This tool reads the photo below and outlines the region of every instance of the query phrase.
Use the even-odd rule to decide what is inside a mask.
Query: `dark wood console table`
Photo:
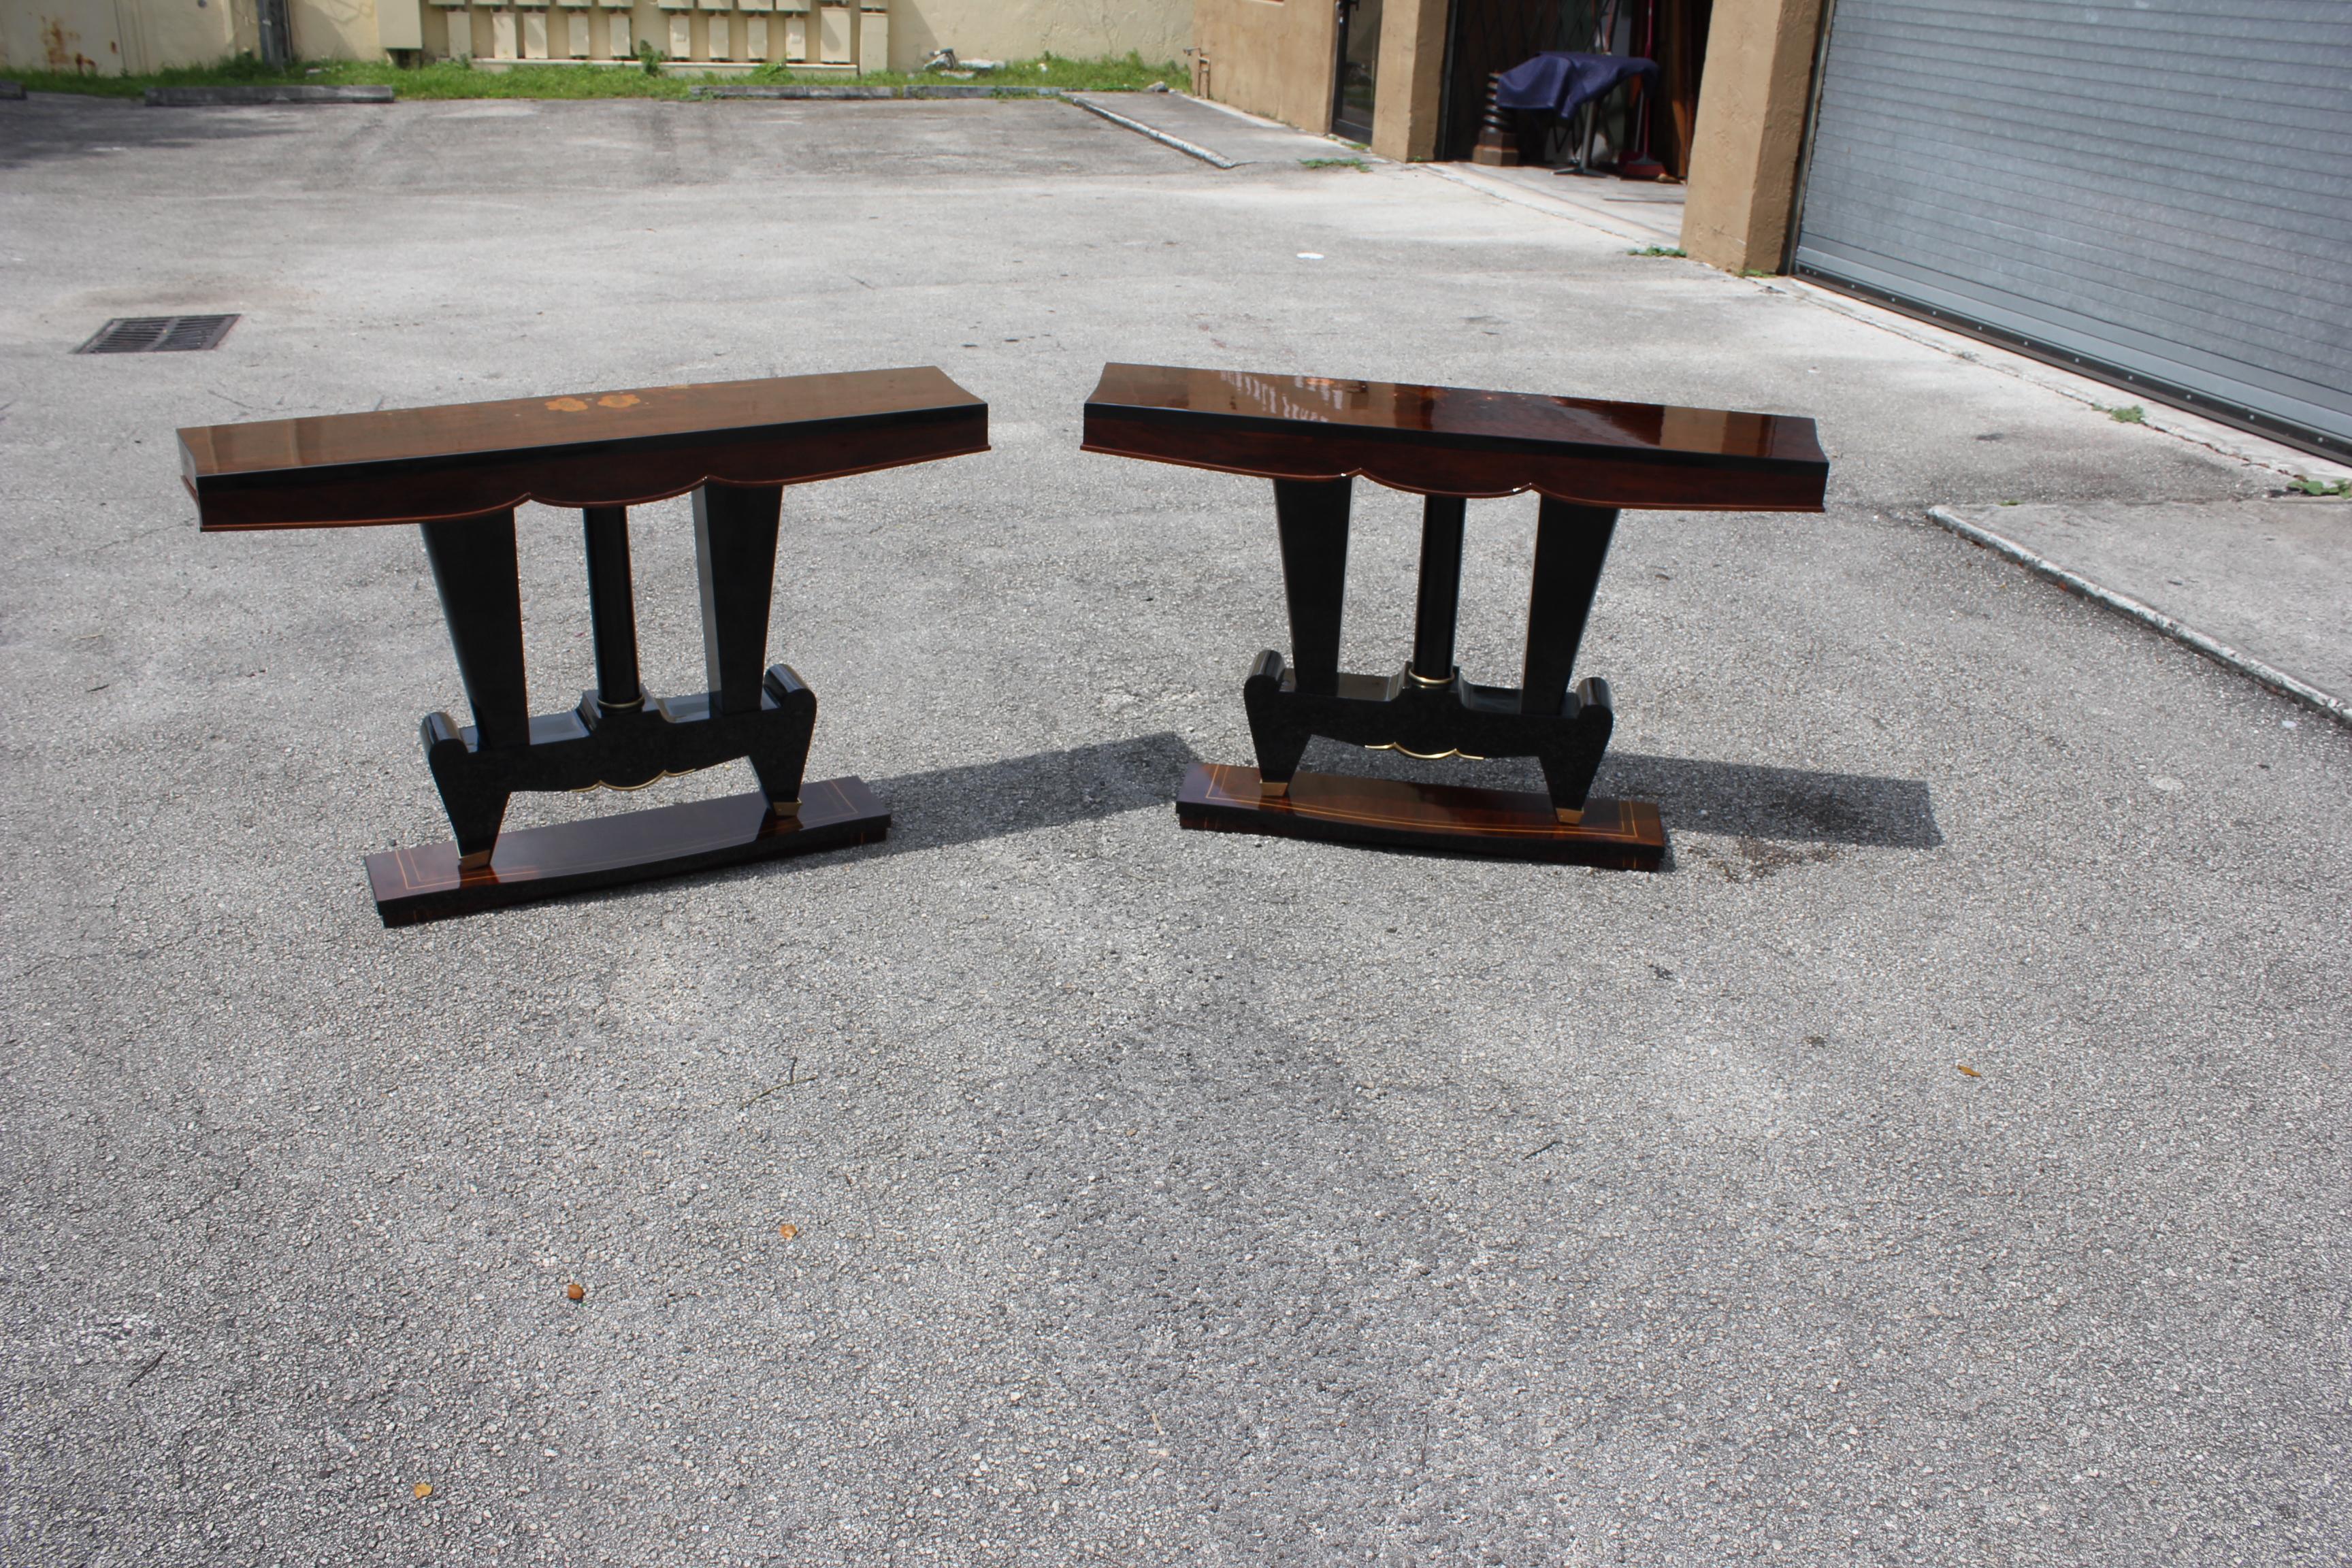
[[[1516,857],[1654,868],[1664,853],[1664,828],[1654,804],[1588,798],[1613,725],[1611,691],[1599,676],[1570,683],[1573,668],[1620,510],[1821,511],[1829,465],[1808,418],[1305,376],[1111,363],[1085,407],[1085,450],[1272,479],[1291,631],[1292,657],[1262,652],[1243,688],[1258,768],[1195,764],[1179,794],[1184,825]],[[1389,676],[1347,673],[1339,667],[1350,493],[1355,475],[1425,497],[1414,647],[1403,668]],[[1526,653],[1518,688],[1475,684],[1453,662],[1467,498],[1540,494]],[[1535,757],[1548,786],[1545,795],[1302,773],[1299,762],[1314,736],[1422,757]]]
[[[180,430],[183,473],[206,531],[405,523],[419,525],[475,723],[462,727],[437,711],[423,720],[424,748],[456,840],[367,858],[378,912],[392,925],[765,857],[808,852],[883,838],[890,815],[855,776],[803,786],[817,700],[787,664],[764,668],[782,486],[987,450],[987,406],[932,367],[628,390]],[[569,712],[528,713],[514,509],[530,500],[583,510],[597,685]],[[625,509],[692,490],[709,690],[664,700],[640,687]],[[660,777],[748,758],[761,787],[750,794],[500,834],[514,792],[641,788]]]

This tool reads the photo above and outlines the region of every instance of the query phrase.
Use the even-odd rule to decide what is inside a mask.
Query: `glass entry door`
[[[1369,143],[1372,132],[1382,0],[1338,0],[1337,79],[1332,121],[1333,132],[1354,141]]]

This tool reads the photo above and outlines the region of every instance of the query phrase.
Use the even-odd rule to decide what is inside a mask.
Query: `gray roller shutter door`
[[[2026,0],[1836,0],[1826,37],[1794,261],[1799,271],[1859,286],[2015,337],[2335,450],[2352,450],[2352,0],[2131,0],[2098,6]]]

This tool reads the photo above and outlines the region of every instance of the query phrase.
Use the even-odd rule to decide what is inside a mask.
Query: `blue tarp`
[[[1569,52],[1546,52],[1507,70],[1500,75],[1496,102],[1503,109],[1548,111],[1564,118],[1587,102],[1598,99],[1633,76],[1655,76],[1659,67],[1648,58]]]

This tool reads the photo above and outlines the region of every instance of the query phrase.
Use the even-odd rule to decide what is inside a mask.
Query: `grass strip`
[[[663,65],[656,75],[635,64],[513,64],[496,68],[445,59],[405,68],[388,61],[332,61],[300,63],[278,72],[247,57],[207,67],[177,68],[134,76],[101,76],[34,71],[14,73],[28,91],[136,99],[153,87],[240,85],[387,85],[403,100],[526,99],[688,99],[698,86],[747,84],[1042,87],[1081,91],[1140,90],[1159,82],[1179,87],[1188,79],[1182,67],[1171,62],[1151,66],[1132,53],[1123,58],[1068,60],[1049,54],[982,73],[878,72],[860,76],[839,72],[793,71],[778,64],[733,72],[706,72],[698,64]]]

